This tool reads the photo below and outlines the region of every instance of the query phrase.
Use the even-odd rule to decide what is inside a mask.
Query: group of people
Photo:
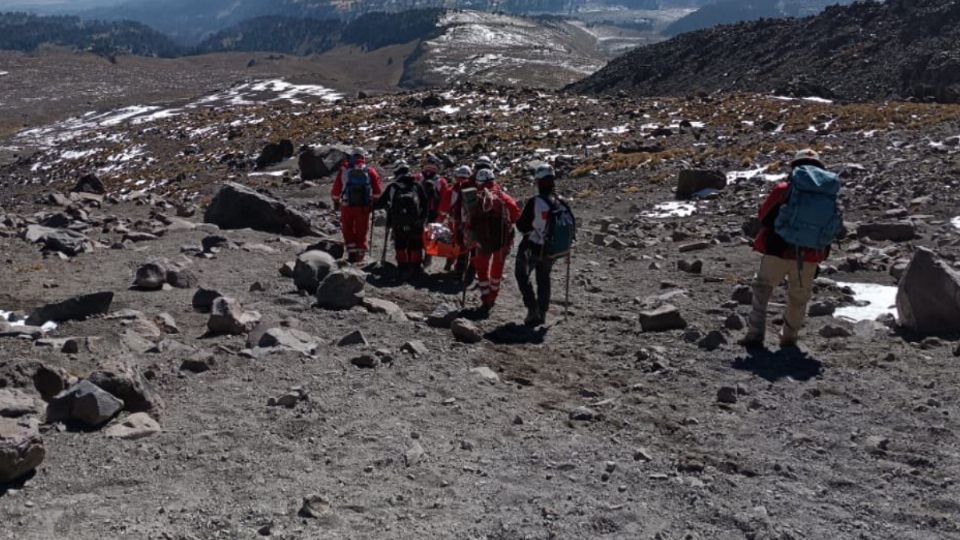
[[[450,182],[443,176],[444,162],[432,153],[424,156],[417,172],[407,161],[397,161],[392,167],[393,181],[386,187],[375,169],[367,165],[364,150],[356,148],[337,174],[331,193],[335,208],[339,210],[346,254],[349,262],[362,265],[369,250],[369,234],[374,210],[385,209],[387,215],[386,232],[392,236],[399,277],[405,281],[417,278],[432,263],[429,247],[444,242],[445,272],[459,278],[464,289],[475,280],[480,293],[478,311],[485,315],[495,306],[501,288],[506,261],[514,245],[516,229],[522,236],[516,259],[515,275],[527,312],[524,323],[531,326],[544,325],[550,305],[552,269],[556,260],[569,256],[576,230],[576,222],[568,203],[558,196],[555,189],[557,174],[551,165],[543,164],[534,171],[537,194],[526,201],[522,209],[498,182],[495,164],[489,156],[481,156],[473,164],[456,167]]]
[[[528,313],[524,323],[536,326],[545,322],[551,299],[551,274],[555,261],[569,255],[577,226],[569,205],[556,194],[556,173],[550,165],[541,165],[534,173],[538,193],[526,201],[522,209],[497,181],[494,163],[487,155],[477,159],[473,166],[460,165],[449,183],[441,174],[444,163],[434,155],[425,155],[418,174],[403,160],[393,166],[394,181],[385,189],[376,171],[366,165],[363,149],[356,149],[337,175],[331,195],[339,210],[348,260],[361,264],[368,249],[367,235],[374,209],[387,209],[387,233],[392,232],[401,279],[416,277],[431,260],[424,252],[424,240],[436,229],[447,234],[452,250],[447,252],[446,271],[462,277],[464,287],[475,278],[480,292],[480,312],[489,313],[499,296],[506,260],[514,245],[514,228],[522,234],[516,258],[516,280]],[[806,149],[795,154],[787,180],[775,186],[761,205],[758,216],[761,227],[752,247],[763,256],[753,283],[753,303],[742,345],[749,347],[763,346],[766,333],[767,308],[774,289],[786,280],[788,284],[787,305],[780,337],[780,347],[796,347],[819,266],[829,255],[831,244],[845,235],[838,197],[840,186],[839,176],[828,171],[816,151]],[[535,275],[536,289],[530,281]]]

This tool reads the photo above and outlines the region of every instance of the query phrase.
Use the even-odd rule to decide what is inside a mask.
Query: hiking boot
[[[531,327],[538,326],[541,322],[541,314],[537,308],[527,308],[527,314],[524,320],[524,325]]]
[[[780,349],[791,348],[797,348],[798,344],[798,339],[796,338],[781,337],[780,342]]]

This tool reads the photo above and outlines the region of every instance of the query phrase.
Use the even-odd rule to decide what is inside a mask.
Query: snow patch
[[[5,322],[12,327],[23,327],[27,325],[25,320],[10,321],[9,318],[12,312],[0,310],[0,320]],[[45,333],[55,330],[58,326],[54,321],[49,321],[40,326],[41,330]]]
[[[875,320],[881,315],[890,314],[895,317],[898,315],[896,307],[896,297],[898,289],[896,286],[890,286],[867,283],[852,283],[837,282],[838,287],[848,287],[852,290],[858,302],[867,302],[862,306],[850,306],[838,308],[835,314],[836,318],[842,318],[854,321]]]
[[[768,182],[779,182],[785,180],[788,175],[784,173],[776,174],[765,173],[770,166],[763,166],[754,169],[739,171],[732,171],[727,173],[727,184],[735,183],[742,180],[750,180],[758,177]]]
[[[7,71],[0,71],[0,76],[4,76],[9,74],[9,72]]]
[[[438,107],[437,110],[446,114],[450,115],[455,114],[461,110],[462,108],[451,105],[443,105],[445,106]]]
[[[959,232],[960,230],[960,216],[959,216],[952,219],[951,222],[955,229],[956,228]]]
[[[61,152],[60,156],[62,160],[76,160],[85,158],[93,155],[102,150],[101,148],[95,148],[87,150],[69,150]]]
[[[676,217],[687,217],[693,215],[696,211],[696,204],[682,201],[668,201],[655,205],[653,209],[642,213],[643,216],[658,219]]]

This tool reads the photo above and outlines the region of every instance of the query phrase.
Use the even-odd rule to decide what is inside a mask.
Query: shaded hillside
[[[720,25],[769,18],[806,16],[816,14],[828,6],[838,4],[849,4],[852,0],[720,0],[714,3],[709,4],[669,25],[664,31],[665,35],[670,36]]]
[[[960,0],[891,0],[886,3],[858,3],[847,6],[833,6],[817,16],[800,19],[763,20],[684,34],[665,42],[637,49],[611,62],[601,71],[567,88],[571,91],[589,93],[612,93],[622,91],[636,95],[678,95],[720,91],[753,91],[811,95],[848,100],[867,100],[891,98],[913,98],[946,102],[960,102]]]
[[[22,13],[0,13],[0,49],[7,50],[31,51],[42,45],[57,45],[104,54],[112,54],[120,52],[146,56],[172,57],[181,53],[182,49],[164,35],[140,23],[128,21],[107,22],[82,20],[76,17],[59,16],[53,17],[44,17]]]
[[[409,10],[401,13],[372,13],[361,16],[349,22],[345,22],[335,19],[318,19],[272,16],[254,18],[219,32],[198,45],[197,52],[266,51],[302,55],[322,53],[341,45],[355,46],[368,50],[432,37],[437,31],[437,21],[443,11],[438,9]]]

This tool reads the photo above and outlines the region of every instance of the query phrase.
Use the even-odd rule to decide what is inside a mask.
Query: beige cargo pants
[[[774,290],[786,276],[788,283],[788,300],[781,337],[781,343],[795,343],[806,318],[807,305],[812,295],[817,264],[804,262],[802,272],[798,273],[797,261],[764,254],[761,260],[760,267],[753,284],[753,296],[752,311],[748,319],[748,340],[762,341],[765,335],[767,307]]]

